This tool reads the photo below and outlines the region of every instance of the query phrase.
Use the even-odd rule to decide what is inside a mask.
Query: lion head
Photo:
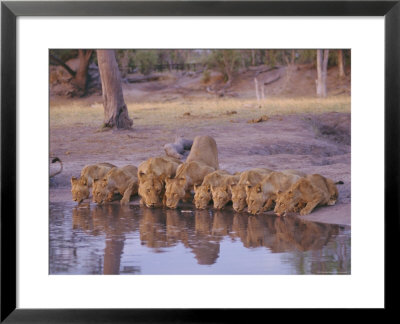
[[[236,212],[241,212],[245,209],[246,205],[246,196],[245,185],[234,184],[230,186],[232,196],[233,208]]]
[[[228,185],[223,185],[221,186],[212,186],[211,189],[214,206],[215,209],[222,209],[231,199],[232,195]]]
[[[101,204],[106,200],[107,200],[108,191],[107,188],[107,180],[108,179],[104,178],[100,180],[95,179],[93,183],[93,199],[92,197],[93,202],[98,203],[96,204]]]
[[[161,178],[154,176],[148,176],[144,178],[142,178],[144,182],[140,182],[139,186],[138,193],[142,198],[145,205],[150,208],[162,206],[162,202],[164,197],[164,182]]]
[[[82,178],[76,179],[78,178],[72,177],[71,178],[71,189],[73,200],[79,203],[81,203],[85,198],[86,200],[89,196],[89,188],[86,179]]]
[[[185,188],[186,182],[186,178],[178,178],[168,179],[167,177],[166,182],[166,190],[165,194],[166,198],[166,206],[169,208],[173,208],[174,210],[177,206],[179,202],[179,200],[184,198],[186,193]]]
[[[246,193],[247,197],[246,200],[248,207],[248,212],[252,214],[256,214],[261,212],[263,208],[266,201],[261,187],[261,184],[256,184],[258,185],[252,186],[248,185],[246,188]]]
[[[312,184],[306,179],[301,179],[289,188],[287,191],[283,192],[279,191],[275,206],[274,211],[278,216],[284,216],[288,212],[298,212],[305,207],[307,203],[307,199],[305,197],[310,190],[312,190]]]
[[[209,203],[212,198],[210,186],[208,185],[202,185],[196,186],[195,184],[194,189],[194,193],[195,191],[194,198],[194,203],[197,209],[205,209]]]
[[[301,198],[299,194],[300,192],[292,188],[285,192],[278,192],[278,194],[275,206],[274,211],[277,216],[284,216],[288,212],[295,212],[299,210],[300,206]]]

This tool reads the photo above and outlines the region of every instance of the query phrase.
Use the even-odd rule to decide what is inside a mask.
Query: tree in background
[[[223,73],[226,84],[225,86],[228,87],[230,86],[233,80],[234,73],[238,68],[241,62],[241,56],[239,50],[229,50],[223,49],[225,50],[212,50],[208,58],[207,62],[209,67],[217,70]]]
[[[133,121],[129,117],[126,105],[124,101],[121,83],[121,79],[120,74],[115,56],[114,50],[97,50],[97,57],[101,80],[104,111],[104,127],[123,129],[128,129],[132,127]]]
[[[338,64],[339,74],[339,78],[343,78],[345,77],[344,60],[343,54],[343,50],[337,50]]]
[[[326,97],[327,95],[327,71],[329,54],[329,50],[325,50],[319,49],[317,51],[317,73],[316,88],[317,96],[320,97]]]
[[[78,50],[78,55],[79,63],[78,68],[76,72],[75,77],[73,81],[76,87],[85,93],[86,93],[87,85],[87,81],[88,69],[91,56],[92,56],[93,50],[89,49],[87,50]]]
[[[158,56],[155,50],[137,50],[135,54],[135,62],[139,69],[139,72],[143,74],[144,75],[148,75],[154,70],[155,66],[157,63]]]

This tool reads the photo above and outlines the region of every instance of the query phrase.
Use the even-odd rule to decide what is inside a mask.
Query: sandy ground
[[[159,125],[134,125],[134,129],[127,131],[116,131],[98,132],[96,127],[58,127],[50,130],[50,149],[51,155],[60,157],[64,166],[63,172],[50,180],[50,202],[70,201],[70,176],[78,176],[84,165],[105,161],[120,166],[128,164],[138,165],[147,158],[164,154],[163,145],[174,141],[176,134],[192,140],[196,135],[209,135],[214,137],[217,143],[219,154],[220,168],[233,172],[255,167],[265,167],[277,170],[295,169],[310,173],[318,173],[337,181],[343,181],[344,185],[338,185],[339,199],[335,206],[317,208],[313,213],[304,217],[304,219],[328,223],[350,225],[351,181],[350,113],[324,113],[320,114],[273,115],[266,121],[258,123],[249,123],[245,120],[233,117],[216,122],[186,123],[185,118],[196,118],[188,116],[179,121],[176,129]],[[131,202],[136,205],[138,199]],[[51,165],[50,169],[58,167]]]

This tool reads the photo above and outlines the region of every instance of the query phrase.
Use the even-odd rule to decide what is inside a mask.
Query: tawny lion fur
[[[175,178],[171,179],[166,179],[166,189],[165,193],[166,201],[166,206],[170,208],[176,208],[180,199],[187,201],[191,198],[190,191],[193,189],[194,185],[200,185],[203,181],[205,176],[216,170],[214,168],[202,162],[196,161],[192,161],[190,162],[186,162],[178,167]]]
[[[310,214],[315,207],[325,205],[334,205],[338,198],[338,189],[333,181],[318,174],[312,174],[300,179],[286,191],[278,194],[274,211],[279,216],[283,216],[289,212],[300,212],[300,215],[305,215]]]
[[[73,200],[79,203],[85,199],[89,198],[90,193],[89,188],[91,188],[94,180],[102,178],[109,170],[115,167],[115,165],[105,162],[91,165],[86,165],[82,170],[79,178],[71,177],[71,189]]]
[[[238,184],[232,184],[230,187],[232,197],[233,209],[238,212],[242,212],[246,206],[246,186],[250,184],[254,185],[261,181],[263,177],[274,171],[266,168],[255,168],[249,170],[243,171],[240,176]]]
[[[148,207],[160,207],[163,203],[165,191],[165,179],[175,176],[177,168],[182,162],[175,158],[167,156],[160,157],[152,157],[140,164],[138,168],[138,173],[139,187],[138,192],[141,197],[141,204],[144,204]]]
[[[208,136],[195,136],[190,152],[185,162],[190,162],[194,161],[201,162],[206,165],[210,166],[216,170],[220,169],[219,168],[218,153],[216,142],[212,137]]]
[[[123,196],[120,202],[121,204],[125,204],[129,203],[131,195],[132,196],[138,193],[138,178],[137,174],[138,170],[136,166],[128,165],[120,168],[114,168],[107,172],[107,173],[102,179],[98,180],[94,180],[93,187],[93,203],[101,204],[105,201],[109,202],[113,200],[115,194],[120,194]]]
[[[218,170],[206,175],[201,185],[197,186],[196,184],[194,187],[194,204],[197,209],[205,209],[211,200],[212,198],[211,190],[211,186],[216,186],[220,184],[224,176],[231,175],[227,171],[223,170]]]
[[[298,174],[294,174],[291,169],[289,173],[283,172],[273,172],[263,178],[262,181],[255,185],[248,184],[246,188],[247,201],[248,209],[248,213],[255,214],[272,209],[273,205],[277,198],[278,192],[285,191],[293,184],[301,178]]]
[[[221,209],[226,206],[227,203],[232,200],[232,197],[231,186],[238,183],[240,178],[240,174],[236,174],[234,175],[227,175],[223,177],[221,182],[219,183],[221,184],[213,185],[211,186],[211,190],[213,202],[213,205],[215,209]]]

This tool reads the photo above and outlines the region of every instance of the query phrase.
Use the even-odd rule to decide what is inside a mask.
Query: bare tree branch
[[[72,70],[69,66],[56,56],[55,55],[50,53],[50,58],[51,58],[67,70],[67,71],[71,76],[75,77],[76,73],[76,72]]]

